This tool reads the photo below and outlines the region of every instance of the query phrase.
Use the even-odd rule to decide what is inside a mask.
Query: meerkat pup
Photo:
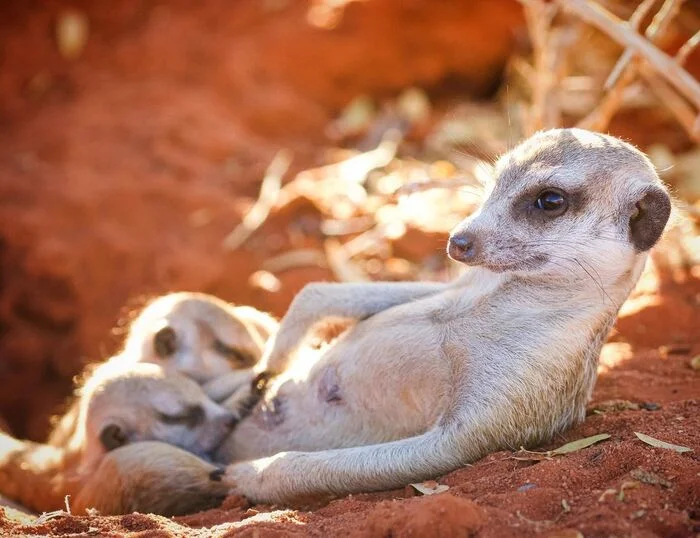
[[[61,446],[43,445],[14,439],[8,435],[0,434],[0,493],[35,510],[52,510],[61,505],[64,496],[69,493],[74,499],[98,467],[105,454],[119,447],[140,441],[157,440],[183,449],[202,458],[211,458],[213,452],[229,433],[236,422],[236,415],[210,400],[197,383],[182,375],[167,371],[155,364],[137,363],[124,370],[117,362],[107,362],[95,370],[78,392],[76,422],[71,437]],[[222,491],[212,486],[208,495],[220,498]],[[140,453],[141,461],[154,462],[154,457]],[[209,472],[217,468],[208,463]],[[97,487],[104,489],[105,481]]]
[[[232,396],[248,388],[255,374],[250,368],[261,358],[265,344],[278,327],[277,321],[267,314],[249,306],[233,306],[213,296],[201,293],[177,292],[157,298],[147,305],[131,323],[122,350],[106,361],[115,364],[114,368],[126,371],[132,365],[142,363],[156,363],[169,372],[186,375],[201,384],[209,397],[240,415],[246,399]],[[73,436],[78,420],[78,399],[73,399],[73,406],[58,419],[49,437],[48,444],[61,447]],[[82,377],[89,378],[93,366],[86,369]]]
[[[163,296],[150,303],[132,323],[122,352],[114,359],[126,362],[153,362],[192,378],[204,386],[206,393],[216,401],[223,401],[243,385],[250,384],[249,370],[260,358],[267,340],[279,328],[276,320],[267,314],[247,306],[233,306],[213,296],[201,293],[179,292]]]
[[[578,129],[540,131],[498,160],[493,184],[481,209],[458,225],[449,236],[448,254],[468,267],[465,274],[450,284],[309,284],[293,302],[265,356],[256,368],[272,375],[260,400],[217,451],[217,460],[230,463],[220,481],[255,502],[286,503],[315,494],[339,494],[392,488],[441,475],[496,450],[541,444],[584,418],[586,403],[594,385],[599,352],[621,306],[638,280],[649,251],[663,233],[671,208],[670,198],[649,160],[635,148],[615,138]],[[356,319],[351,328],[330,344],[315,351],[304,343],[309,330],[324,316]],[[177,479],[178,488],[203,483],[201,471],[189,464]],[[122,467],[108,456],[120,476],[148,471],[134,461]],[[144,492],[124,492],[124,496],[144,498]],[[136,445],[121,448],[121,458]],[[173,466],[177,466],[178,452],[172,451]]]

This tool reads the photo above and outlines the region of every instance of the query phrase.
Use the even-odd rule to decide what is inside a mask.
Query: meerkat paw
[[[210,381],[203,386],[204,391],[210,398],[218,403],[222,403],[226,402],[242,390],[251,388],[250,387],[257,374],[252,368],[250,369],[232,371]],[[224,404],[225,407],[230,408]]]
[[[221,476],[221,481],[228,489],[228,494],[231,495],[237,494],[245,497],[252,502],[265,501],[261,496],[260,488],[262,481],[262,469],[258,469],[258,466],[253,464],[253,462],[241,462],[228,465]],[[256,464],[261,463],[270,458],[260,459],[255,461]]]
[[[271,377],[267,372],[259,373],[253,372],[253,375],[246,384],[239,386],[221,405],[225,408],[234,413],[240,420],[249,414],[252,409],[260,400],[264,392],[267,382]]]

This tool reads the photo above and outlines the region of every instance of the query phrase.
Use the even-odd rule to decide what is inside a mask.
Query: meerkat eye
[[[180,425],[184,425],[189,428],[193,428],[202,423],[205,417],[205,412],[201,405],[193,405],[188,407],[181,413],[174,415],[163,413],[159,413],[159,420],[165,424]]]
[[[540,193],[535,201],[535,207],[539,210],[545,211],[552,216],[558,216],[564,213],[568,207],[568,202],[564,194],[557,190],[549,189]]]
[[[172,356],[177,350],[177,335],[172,327],[167,326],[157,331],[154,336],[153,345],[155,353],[162,358],[166,358]]]
[[[230,347],[218,340],[214,340],[214,350],[221,355],[242,366],[247,365],[252,365],[255,361],[253,357],[241,350],[236,348]]]

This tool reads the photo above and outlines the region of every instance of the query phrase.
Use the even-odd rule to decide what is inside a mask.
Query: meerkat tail
[[[74,513],[81,513],[90,508],[98,510],[102,515],[113,515],[133,512],[152,513],[167,516],[181,515],[216,507],[224,500],[229,488],[221,479],[225,471],[188,452],[168,444],[154,441],[146,441],[123,446],[106,454],[97,469],[85,483],[72,504]]]

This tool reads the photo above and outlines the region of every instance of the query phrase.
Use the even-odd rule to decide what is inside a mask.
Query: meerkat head
[[[479,212],[462,222],[451,232],[447,251],[454,260],[498,272],[515,272],[548,278],[585,276],[589,272],[610,282],[643,266],[644,254],[659,240],[671,212],[671,199],[649,160],[634,147],[616,138],[579,129],[558,129],[539,133],[523,142],[499,160],[495,168],[495,180],[487,199]]]
[[[133,442],[152,440],[168,443],[206,458],[221,444],[236,424],[236,416],[208,398],[197,383],[185,376],[166,372],[157,364],[139,363],[132,365],[127,369],[119,368],[117,363],[108,362],[96,370],[80,391],[79,427],[73,442],[81,447],[83,468],[89,468],[98,461],[104,453]]]
[[[129,357],[132,362],[150,362],[159,364],[170,371],[177,371],[202,383],[235,369],[251,367],[260,358],[265,343],[276,323],[270,316],[251,308],[235,307],[215,297],[203,294],[182,292],[169,294],[157,299],[147,306],[131,325],[122,356]]]

